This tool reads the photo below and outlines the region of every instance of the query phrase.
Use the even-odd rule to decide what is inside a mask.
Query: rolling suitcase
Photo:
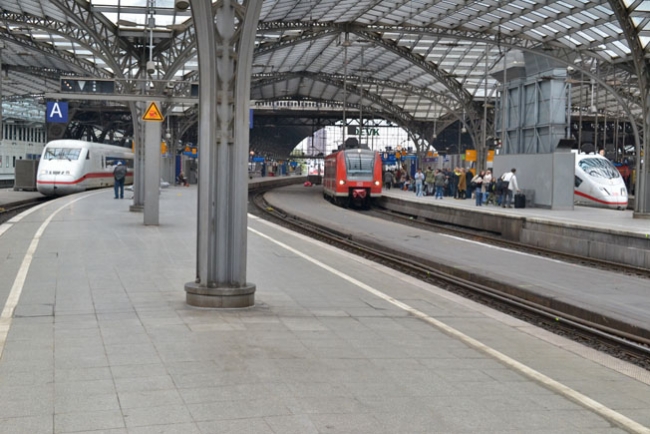
[[[523,194],[519,193],[514,195],[514,207],[517,208],[525,208],[526,202],[526,196]]]

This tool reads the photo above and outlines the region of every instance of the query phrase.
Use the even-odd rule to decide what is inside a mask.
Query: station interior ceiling
[[[563,73],[574,113],[633,121],[643,126],[643,100],[639,83],[645,82],[650,36],[650,7],[646,1],[616,0],[567,0],[553,1],[519,0],[264,0],[258,25],[252,75],[251,99],[255,102],[306,101],[359,109],[396,123],[432,124],[435,130],[467,118],[472,111],[482,114],[484,104],[491,108],[498,105],[502,89],[502,71],[529,61],[546,62]],[[198,63],[191,10],[177,11],[172,0],[0,0],[0,28],[1,94],[4,120],[43,122],[45,94],[60,92],[62,77],[89,79],[156,80],[172,83],[196,82]],[[119,112],[124,103],[103,101],[92,106],[108,116],[80,119],[96,128],[112,128],[123,134],[129,124]],[[169,112],[181,119],[196,119],[196,108],[185,104],[172,107]],[[155,62],[154,74],[147,72],[147,61]]]

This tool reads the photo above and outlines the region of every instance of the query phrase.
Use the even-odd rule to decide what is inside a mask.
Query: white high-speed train
[[[56,140],[48,143],[43,150],[39,165],[37,177],[37,188],[39,192],[47,196],[59,196],[97,188],[114,186],[113,170],[118,160],[128,168],[125,184],[130,184],[133,180],[133,154],[130,149],[121,147],[77,140]]]
[[[580,205],[585,205],[621,209],[626,209],[628,202],[628,192],[624,181],[620,173],[610,160],[600,155],[588,154],[575,154],[575,170],[574,203]]]

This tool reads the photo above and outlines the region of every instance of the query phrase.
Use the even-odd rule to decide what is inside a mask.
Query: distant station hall
[[[359,0],[0,0],[0,434],[291,433],[650,433],[650,292],[650,170],[646,160],[650,149],[650,24],[646,2],[571,0],[551,1]]]

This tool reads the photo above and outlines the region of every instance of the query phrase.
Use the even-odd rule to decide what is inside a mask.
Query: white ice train
[[[624,181],[620,173],[610,160],[600,155],[588,154],[575,154],[575,170],[574,203],[580,205],[585,205],[621,209],[626,209],[628,202],[628,192]]]
[[[113,170],[118,160],[128,168],[125,184],[131,184],[133,180],[133,153],[127,148],[77,140],[56,140],[48,143],[43,150],[37,174],[37,188],[39,192],[47,196],[60,196],[92,189],[114,186]]]

